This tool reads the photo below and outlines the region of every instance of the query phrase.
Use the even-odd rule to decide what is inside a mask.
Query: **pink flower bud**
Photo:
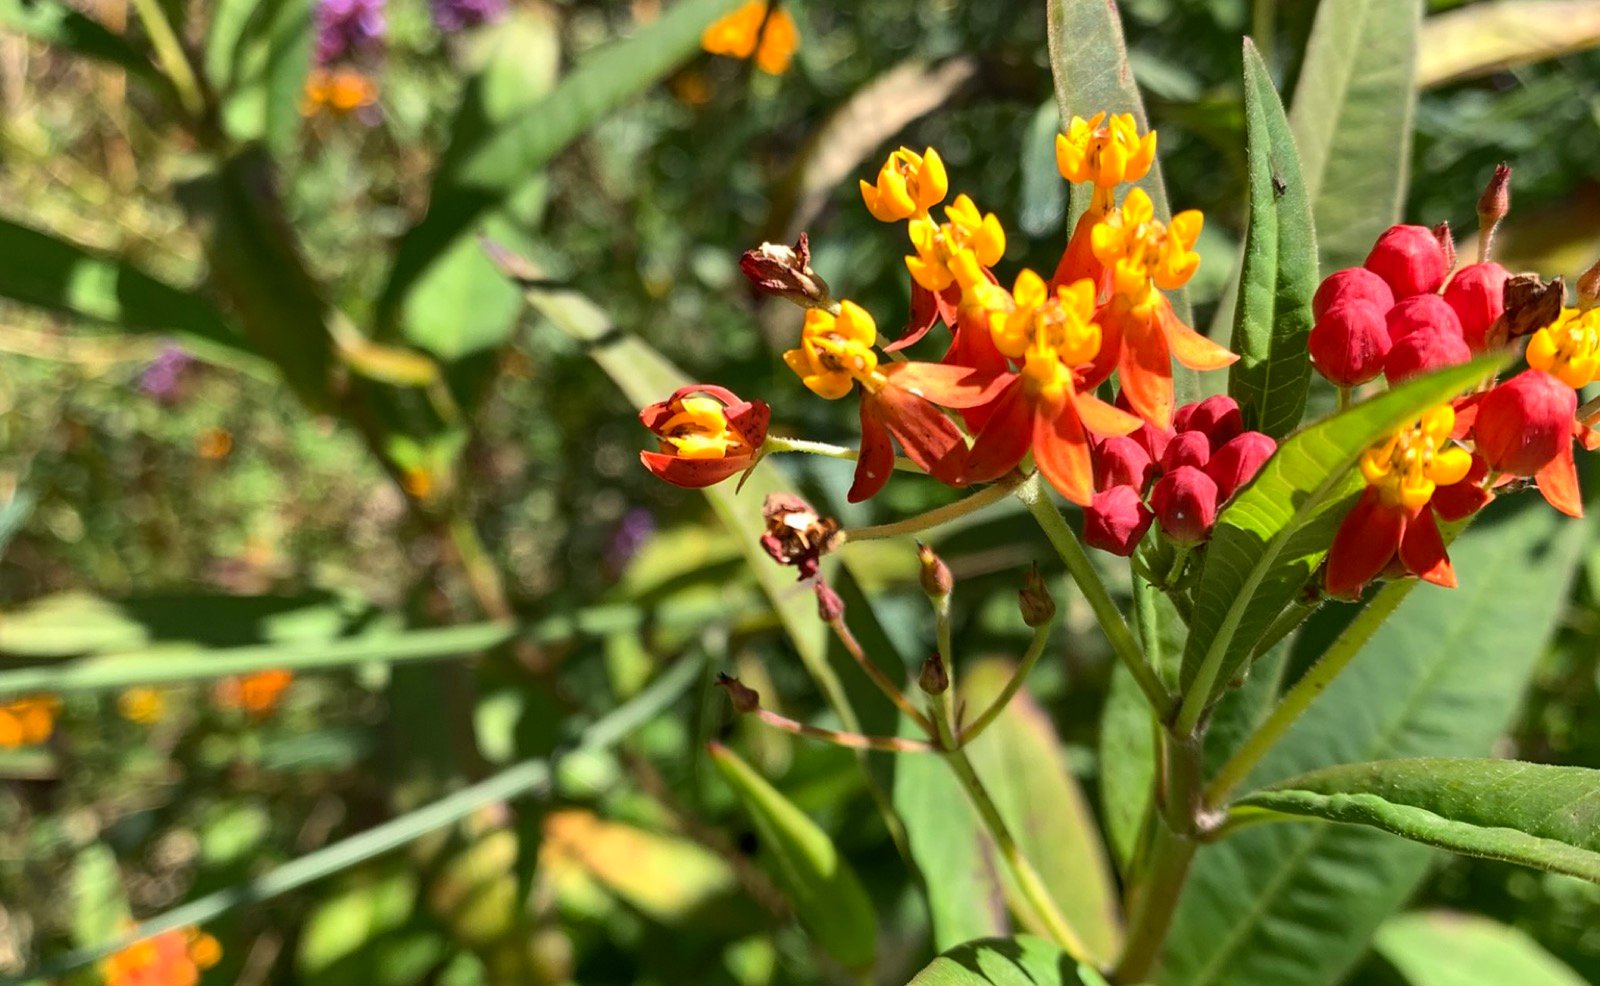
[[[1491,469],[1515,476],[1532,476],[1555,458],[1572,439],[1574,418],[1577,408],[1577,392],[1549,374],[1536,370],[1527,370],[1490,390],[1478,405],[1473,434],[1477,450]]]
[[[1238,402],[1225,395],[1214,395],[1201,401],[1179,408],[1174,415],[1174,428],[1177,432],[1194,431],[1204,434],[1209,440],[1211,449],[1218,448],[1244,431],[1243,418]]]
[[[1504,310],[1504,288],[1510,274],[1498,263],[1488,262],[1465,266],[1456,273],[1445,289],[1443,298],[1456,314],[1463,330],[1463,337],[1472,351],[1482,353],[1488,348],[1487,332]]]
[[[1084,541],[1091,546],[1124,557],[1131,555],[1150,527],[1154,516],[1141,500],[1139,494],[1129,485],[1111,487],[1095,495],[1088,507],[1084,509]]]
[[[1216,518],[1218,498],[1217,484],[1199,468],[1185,465],[1168,472],[1158,480],[1151,494],[1151,506],[1163,532],[1174,541],[1189,544],[1198,543],[1208,536]]]
[[[1155,469],[1155,464],[1147,449],[1132,437],[1112,437],[1101,442],[1095,457],[1096,489],[1102,491],[1118,486],[1131,486],[1137,491],[1143,491],[1153,476]]]
[[[1454,310],[1442,297],[1430,293],[1406,298],[1396,303],[1386,314],[1385,321],[1391,344],[1396,344],[1413,332],[1424,331],[1449,334],[1464,339],[1461,322]]]
[[[1375,273],[1361,266],[1337,271],[1325,278],[1314,295],[1312,306],[1314,319],[1320,320],[1328,309],[1338,302],[1344,300],[1360,300],[1373,303],[1382,311],[1387,311],[1395,302],[1394,294],[1385,281]]]
[[[1316,322],[1309,335],[1308,346],[1314,366],[1326,379],[1339,386],[1348,387],[1367,382],[1381,373],[1384,360],[1391,347],[1383,310],[1370,301],[1355,298],[1334,302]]]
[[[1426,372],[1467,362],[1472,358],[1471,351],[1459,335],[1425,330],[1413,332],[1394,343],[1384,363],[1384,375],[1391,386]]]
[[[1379,275],[1390,287],[1397,301],[1414,295],[1435,292],[1443,282],[1448,269],[1447,258],[1433,232],[1425,226],[1397,225],[1390,228],[1380,236],[1364,264],[1367,269]]]
[[[1209,459],[1211,452],[1211,444],[1206,435],[1199,431],[1183,431],[1174,437],[1168,444],[1160,463],[1162,469],[1169,472],[1182,466],[1204,467]]]
[[[1235,492],[1250,481],[1277,449],[1276,442],[1269,436],[1259,432],[1243,432],[1225,444],[1213,454],[1204,469],[1217,485],[1217,498],[1219,503],[1226,503]]]

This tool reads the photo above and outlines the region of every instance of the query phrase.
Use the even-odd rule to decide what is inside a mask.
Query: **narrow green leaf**
[[[1339,678],[1334,680],[1251,775],[1247,786],[1260,787],[1331,764],[1406,757],[1486,755],[1518,705],[1519,696],[1561,611],[1589,531],[1525,496],[1520,503],[1496,504],[1450,547],[1461,587],[1448,591],[1424,583],[1411,591]],[[1380,923],[1409,897],[1428,871],[1432,850],[1359,825],[1257,825],[1200,850],[1182,896],[1164,956],[1162,983],[1168,986],[1220,986],[1237,983],[1333,984],[1342,980]]]
[[[1342,765],[1309,772],[1239,799],[1240,806],[1378,828],[1409,839],[1464,854],[1507,861],[1600,882],[1600,770],[1489,759],[1418,758]]]
[[[606,46],[571,72],[538,104],[506,120],[503,126],[475,135],[469,144],[447,147],[436,172],[427,215],[402,238],[378,307],[379,323],[389,322],[418,277],[463,236],[471,236],[481,221],[537,176],[549,161],[618,105],[648,88],[698,50],[703,29],[738,5],[739,0],[684,0],[671,6],[660,18],[625,39]]]
[[[311,68],[314,43],[314,3],[310,0],[275,0],[269,6],[271,17],[265,24],[262,39],[262,96],[264,109],[263,138],[267,147],[278,162],[286,162],[296,147],[303,120],[301,110],[304,88]]]
[[[1054,100],[1042,104],[1034,114],[1028,126],[1021,151],[1018,226],[1029,237],[1042,237],[1061,230],[1066,216],[1067,187],[1057,168],[1055,153],[1055,136],[1062,131],[1060,109]]]
[[[1120,661],[1113,665],[1105,708],[1100,721],[1099,744],[1099,782],[1104,828],[1120,872],[1127,875],[1150,805],[1156,773],[1156,722],[1149,705],[1132,674]]]
[[[1186,697],[1184,714],[1191,725],[1195,712],[1213,702],[1242,669],[1261,632],[1294,598],[1323,558],[1343,513],[1337,508],[1360,483],[1352,471],[1362,451],[1426,409],[1454,397],[1493,371],[1500,359],[1486,358],[1418,378],[1305,429],[1284,442],[1255,478],[1218,517],[1195,596],[1194,615],[1180,676],[1186,694],[1196,689],[1205,705]]]
[[[1416,91],[1417,36],[1422,0],[1342,0],[1319,4],[1290,113],[1290,122],[1300,154],[1306,190],[1311,201],[1323,269],[1333,270],[1361,263],[1382,231],[1399,220],[1408,181]]]
[[[1230,369],[1229,392],[1240,404],[1249,426],[1280,440],[1299,426],[1312,372],[1306,346],[1311,324],[1311,301],[1318,283],[1317,255],[1310,207],[1295,146],[1283,108],[1266,67],[1251,39],[1244,39],[1244,74],[1249,210],[1231,348],[1241,358]]]
[[[193,291],[167,284],[126,261],[85,248],[49,233],[0,219],[0,297],[65,314],[88,321],[118,326],[131,331],[173,335],[203,358],[225,363],[242,364],[260,373],[265,362],[250,351],[230,320]]]
[[[847,968],[858,971],[870,970],[875,962],[877,922],[871,904],[857,876],[826,833],[731,750],[719,744],[711,744],[711,756],[725,780],[730,784],[758,831],[764,852],[771,857],[773,874],[793,903],[797,917],[819,947]]]
[[[111,63],[145,80],[160,83],[166,88],[164,78],[145,54],[137,50],[122,37],[60,0],[0,0],[0,26],[81,56]]]
[[[1400,972],[1411,986],[1586,986],[1586,980],[1548,953],[1525,932],[1477,915],[1440,911],[1411,913],[1392,918],[1379,929],[1374,944],[1378,953]]]
[[[1024,688],[996,721],[967,748],[976,771],[984,779],[1004,820],[1094,960],[1113,962],[1122,944],[1120,908],[1105,848],[1086,799],[1062,759],[1060,739],[1046,713]],[[1004,660],[986,660],[963,670],[959,683],[962,701],[968,710],[986,709],[1012,676],[1014,665]],[[1041,919],[1031,913],[1024,897],[1014,887],[1008,873],[1004,873],[1009,903],[1028,929],[1038,934],[1046,929]]]
[[[907,986],[1102,986],[1106,981],[1092,968],[1077,963],[1057,946],[1038,938],[1023,935],[1011,938],[991,938],[970,942],[946,951],[916,975]]]

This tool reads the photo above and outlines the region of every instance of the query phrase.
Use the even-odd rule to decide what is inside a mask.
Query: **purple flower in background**
[[[386,27],[384,7],[384,0],[320,0],[317,8],[316,21],[317,28],[316,61],[318,65],[328,65],[343,59],[377,52],[381,48]]]
[[[431,0],[433,20],[440,31],[449,34],[493,22],[501,18],[506,11],[506,0]]]
[[[609,571],[620,574],[655,532],[656,524],[653,515],[646,508],[634,507],[624,514],[613,533],[607,548],[605,561]]]
[[[163,403],[175,399],[183,373],[195,360],[178,346],[168,344],[142,372],[138,385],[141,391]]]

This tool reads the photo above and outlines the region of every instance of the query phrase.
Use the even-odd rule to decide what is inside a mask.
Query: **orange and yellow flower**
[[[1198,267],[1199,257],[1194,248],[1204,219],[1196,209],[1177,214],[1169,225],[1155,219],[1153,202],[1142,189],[1132,188],[1121,208],[1093,227],[1091,241],[1094,256],[1110,273],[1111,295],[1097,316],[1108,337],[1105,345],[1116,345],[1122,390],[1135,412],[1156,427],[1170,428],[1173,409],[1172,359],[1194,370],[1213,370],[1228,366],[1239,357],[1182,323],[1161,291],[1183,288]]]
[[[51,695],[23,696],[0,705],[0,749],[39,745],[49,740],[54,731],[55,723],[60,707],[60,700]]]
[[[202,972],[216,965],[221,957],[221,946],[214,937],[194,927],[174,929],[134,943],[103,960],[100,967],[106,986],[197,986]]]
[[[310,118],[325,109],[339,115],[345,115],[376,104],[378,94],[377,83],[369,76],[351,67],[339,67],[334,69],[317,68],[310,73],[305,84],[301,106],[301,114]]]
[[[770,408],[762,401],[743,401],[726,388],[705,384],[682,387],[665,400],[649,406],[640,413],[641,422],[659,439],[658,451],[640,453],[642,463],[657,477],[684,488],[703,488],[750,469],[756,462],[770,422]]]
[[[1530,367],[1548,373],[1570,387],[1580,389],[1600,378],[1600,307],[1583,312],[1569,308],[1563,310],[1555,322],[1533,333],[1529,340],[1525,356]]]
[[[948,178],[941,158],[935,148],[927,147],[921,155],[905,147],[901,147],[890,154],[878,172],[875,183],[860,180],[859,185],[865,206],[873,217],[882,222],[894,222],[926,214],[929,209],[943,201],[948,191]]]
[[[220,708],[227,710],[242,710],[253,716],[264,717],[276,710],[284,693],[293,680],[292,672],[280,669],[270,669],[243,675],[233,676],[221,680],[213,687],[213,701]]]
[[[735,11],[710,25],[704,32],[701,40],[702,48],[709,53],[743,59],[754,57],[756,66],[764,72],[775,75],[785,73],[799,45],[799,32],[791,15],[780,7],[770,10],[765,0],[751,0]]]
[[[1005,252],[1005,232],[994,213],[982,214],[969,196],[961,194],[945,209],[947,222],[937,223],[925,215],[913,219],[907,229],[916,255],[905,257],[906,265],[916,283],[931,292],[940,293],[956,283],[966,293],[988,280],[983,271],[998,262]]]
[[[1054,147],[1059,172],[1069,182],[1094,184],[1101,215],[1110,210],[1112,190],[1119,184],[1139,181],[1146,176],[1155,160],[1157,136],[1153,130],[1140,136],[1137,123],[1132,114],[1110,115],[1102,111],[1087,121],[1074,115],[1065,133],[1057,135]]]

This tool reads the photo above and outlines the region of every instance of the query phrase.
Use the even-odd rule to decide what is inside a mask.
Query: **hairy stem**
[[[859,452],[854,449],[823,442],[789,438],[768,434],[762,448],[763,454],[782,453],[800,453],[844,460],[855,460],[859,458]],[[904,457],[896,457],[894,461],[894,469],[902,471],[922,473],[922,469],[909,459]]]
[[[764,708],[759,708],[753,713],[759,721],[772,728],[785,732],[830,743],[841,747],[897,753],[920,753],[931,752],[934,748],[930,743],[912,738],[867,736],[863,734],[822,728],[799,722]]]
[[[1173,918],[1178,900],[1208,820],[1202,811],[1201,795],[1203,743],[1200,737],[1186,739],[1164,736],[1162,744],[1162,770],[1159,812],[1152,825],[1153,839],[1145,867],[1137,874],[1129,897],[1130,929],[1122,957],[1112,975],[1113,983],[1138,983],[1150,979]]]
[[[915,516],[886,524],[844,530],[845,541],[857,541],[883,539],[912,534],[939,526],[996,503],[1005,498],[1016,485],[1015,481],[1001,481],[962,499]]]

